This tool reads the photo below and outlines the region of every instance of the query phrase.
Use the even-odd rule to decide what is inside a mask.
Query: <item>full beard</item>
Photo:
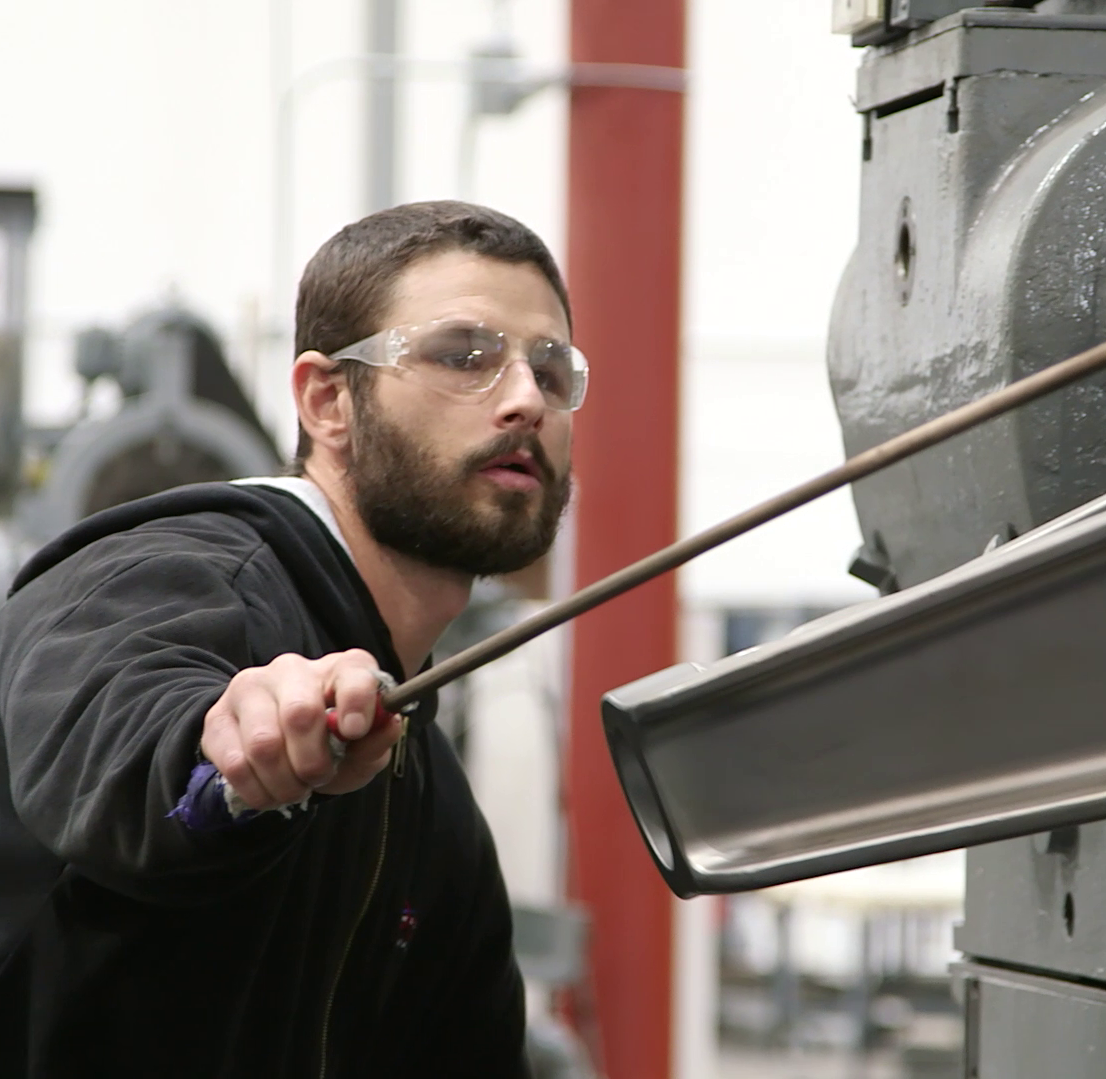
[[[493,576],[526,568],[550,549],[571,493],[571,473],[557,475],[535,434],[506,433],[451,467],[441,465],[395,425],[374,412],[359,422],[353,436],[348,477],[360,517],[376,541],[424,564],[476,576]],[[525,449],[533,456],[542,484],[540,493],[495,488],[478,506],[468,486],[480,469],[495,458]],[[536,511],[533,506],[535,497],[541,498]]]

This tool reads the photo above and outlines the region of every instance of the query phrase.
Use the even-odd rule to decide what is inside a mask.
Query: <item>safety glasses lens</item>
[[[459,325],[430,328],[412,342],[412,346],[405,359],[406,365],[447,388],[471,392],[485,388],[493,382],[506,357],[506,343],[502,335],[482,328]]]
[[[513,356],[506,335],[483,327],[460,323],[428,327],[408,338],[397,362],[426,381],[447,392],[470,393],[485,390],[495,384],[504,368]],[[533,342],[527,359],[535,380],[549,406],[558,410],[575,410],[582,403],[587,380],[587,368],[582,356],[573,346],[557,340],[543,339]]]
[[[547,340],[537,343],[532,350],[529,359],[535,380],[549,404],[555,408],[563,410],[573,408],[575,378],[573,349],[561,342]]]

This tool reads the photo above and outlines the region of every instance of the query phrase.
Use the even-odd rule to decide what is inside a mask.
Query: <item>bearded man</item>
[[[45,548],[22,570],[0,618],[0,894],[18,914],[0,949],[0,1075],[47,1079],[82,1077],[513,1077],[525,1075],[523,989],[512,954],[509,908],[490,835],[426,697],[404,717],[378,715],[378,690],[425,667],[434,641],[465,606],[474,577],[520,569],[548,550],[568,497],[571,412],[582,403],[588,368],[572,344],[568,298],[549,251],[531,231],[503,214],[461,203],[422,203],[378,213],[338,232],[310,261],[299,289],[293,385],[301,432],[294,476],[182,488],[99,513]]]

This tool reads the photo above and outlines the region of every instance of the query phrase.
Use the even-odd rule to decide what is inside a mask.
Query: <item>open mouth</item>
[[[522,454],[514,454],[496,458],[486,464],[480,471],[488,471],[501,470],[520,475],[529,476],[537,480],[541,479],[541,473],[534,459],[528,455]]]
[[[534,489],[543,483],[542,472],[534,458],[527,454],[516,453],[495,458],[487,463],[479,470],[482,475],[502,486],[514,489]]]

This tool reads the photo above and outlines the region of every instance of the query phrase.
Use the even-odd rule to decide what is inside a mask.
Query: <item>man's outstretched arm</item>
[[[272,694],[281,677],[257,672],[259,656],[251,639],[267,613],[247,606],[235,587],[235,578],[218,559],[179,551],[122,561],[75,602],[43,615],[33,588],[16,596],[4,613],[0,716],[10,771],[13,804],[22,824],[55,855],[104,885],[138,897],[184,903],[205,898],[252,875],[280,855],[298,831],[301,822],[266,813],[243,828],[211,834],[194,833],[167,816],[183,793],[205,737],[205,718],[211,717],[210,751],[249,788],[243,766],[281,790],[277,776],[289,768],[289,753],[302,768],[302,745],[314,735],[302,730],[273,755],[274,736],[266,730],[258,697]],[[342,779],[370,777],[393,732],[387,730],[356,747]],[[276,712],[296,728],[305,727],[304,710],[297,706]],[[366,704],[367,682],[362,677],[360,693],[349,697],[358,706]],[[292,661],[275,665],[297,678]],[[279,691],[284,702],[298,695]]]

